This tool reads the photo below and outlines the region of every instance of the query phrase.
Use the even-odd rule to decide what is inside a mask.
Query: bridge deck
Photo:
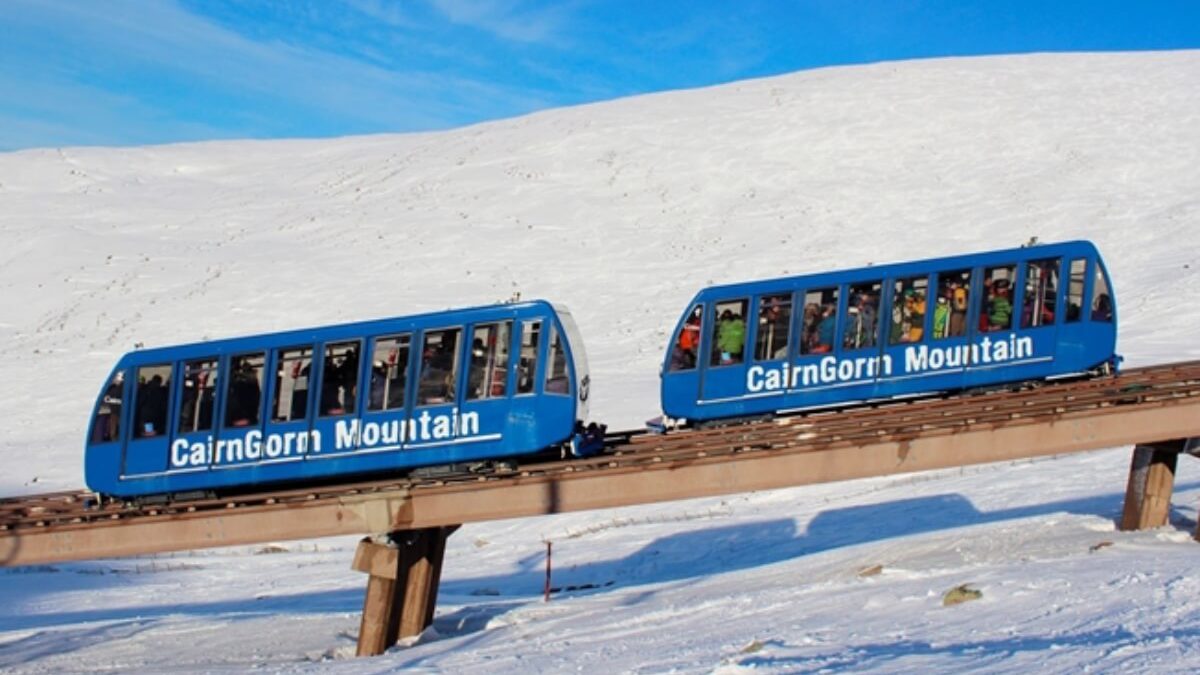
[[[494,473],[440,480],[397,479],[300,490],[284,490],[217,500],[177,502],[136,508],[115,504],[97,506],[85,491],[0,499],[0,565],[15,566],[348,534],[365,534],[745,492],[1148,443],[1200,436],[1200,361],[1125,371],[1120,376],[1044,386],[1025,391],[909,402],[783,418],[775,421],[661,435],[632,433],[604,455],[595,458],[536,464],[510,474]]]

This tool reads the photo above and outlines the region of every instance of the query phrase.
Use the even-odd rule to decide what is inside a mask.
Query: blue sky
[[[565,0],[561,2],[485,0],[0,0],[0,151],[63,145],[127,145],[232,138],[326,137],[352,134],[443,129],[550,108],[650,92],[709,85],[823,66],[926,57],[1054,51],[1162,50],[1200,47],[1200,1],[1021,0],[974,2],[943,0],[747,0],[724,2],[657,0]]]

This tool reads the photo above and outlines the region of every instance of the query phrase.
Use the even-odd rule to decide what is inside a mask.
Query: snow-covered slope
[[[839,68],[560,110],[443,133],[311,141],[213,143],[126,149],[35,150],[0,157],[0,495],[79,487],[84,427],[94,398],[117,355],[130,348],[508,299],[513,293],[565,302],[577,317],[593,363],[593,415],[618,427],[635,426],[656,412],[658,366],[667,332],[699,285],[1021,244],[1029,239],[1092,238],[1107,257],[1121,308],[1120,348],[1132,365],[1200,357],[1200,52],[1046,55],[922,61]],[[1200,665],[1200,574],[1190,572],[1200,551],[1187,537],[1198,491],[1182,461],[1175,530],[1127,535],[1112,532],[1129,451],[1086,456],[465,528],[451,539],[435,640],[375,660],[338,663],[343,670],[370,672],[404,666],[428,669],[697,671],[858,669],[879,671],[1145,669],[1187,671]],[[248,549],[0,574],[0,666],[27,670],[296,668],[353,644],[363,579],[348,570],[352,540],[287,544],[288,553],[257,557]],[[541,605],[539,599],[542,538],[554,540],[558,582],[601,586]],[[984,591],[983,601],[942,609],[940,592],[967,581]],[[884,564],[879,576],[858,577],[858,568]]]

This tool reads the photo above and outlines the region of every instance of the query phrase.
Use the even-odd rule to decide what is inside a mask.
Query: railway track
[[[1131,406],[1170,405],[1182,398],[1200,397],[1200,361],[1126,370],[1116,376],[1044,385],[1018,391],[882,402],[870,406],[834,411],[821,411],[738,425],[655,434],[634,429],[607,434],[607,452],[592,458],[534,462],[513,470],[497,468],[481,472],[422,478],[389,478],[304,488],[290,488],[218,498],[180,500],[138,505],[101,500],[85,490],[0,498],[0,538],[154,520],[200,518],[258,509],[286,509],[379,494],[411,494],[463,489],[475,484],[512,482],[586,472],[627,471],[693,461],[759,453],[800,453],[950,434],[1001,425],[1032,424],[1077,413],[1098,414]]]

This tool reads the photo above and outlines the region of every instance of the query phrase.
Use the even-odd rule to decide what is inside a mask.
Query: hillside
[[[550,298],[570,306],[586,338],[593,379],[592,415],[616,428],[634,427],[657,412],[657,375],[667,334],[697,287],[708,284],[1017,245],[1029,240],[1092,239],[1106,256],[1121,312],[1119,349],[1133,366],[1200,356],[1200,52],[1038,55],[903,62],[823,70],[558,110],[441,133],[280,142],[227,142],[132,148],[63,148],[0,154],[0,379],[0,495],[81,487],[82,438],[93,401],[118,355],[138,344],[157,345],[524,297]],[[615,670],[709,672],[753,667],[792,672],[843,668],[894,672],[1149,669],[1184,672],[1200,666],[1197,548],[1188,538],[1200,489],[1182,460],[1175,530],[1127,536],[1113,532],[1129,449],[1095,455],[549,519],[467,527],[452,539],[438,626],[444,638],[374,662],[338,663],[352,672],[406,666],[435,671]],[[363,580],[348,570],[353,541],[290,544],[288,554],[259,558],[237,550],[175,558],[65,566],[57,572],[0,575],[0,601],[17,610],[0,619],[0,668],[83,670],[105,663],[120,669],[291,669],[352,643]],[[542,606],[537,598],[541,538],[564,541],[564,578],[615,587]],[[985,585],[985,601],[949,614],[932,595],[964,581]],[[863,581],[852,571],[880,562],[886,574]]]

